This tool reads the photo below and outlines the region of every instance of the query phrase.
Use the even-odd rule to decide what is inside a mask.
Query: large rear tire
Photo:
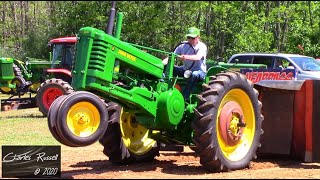
[[[195,133],[193,139],[196,145],[196,151],[200,157],[200,163],[207,169],[211,171],[226,171],[247,168],[250,164],[251,160],[256,157],[256,149],[261,146],[260,141],[260,137],[263,132],[261,125],[264,118],[261,113],[262,104],[258,99],[258,91],[253,88],[253,83],[247,79],[244,75],[236,72],[228,72],[226,73],[221,73],[216,76],[211,76],[208,84],[203,84],[203,92],[199,96],[198,106],[195,111],[196,117],[192,124]]]
[[[107,129],[102,137],[99,141],[104,147],[103,153],[109,157],[109,161],[116,164],[126,164],[134,162],[145,162],[154,160],[155,156],[159,156],[159,146],[156,141],[148,137],[149,132],[151,131],[138,124],[135,120],[134,114],[125,111],[117,104],[111,101],[108,105],[108,110],[110,117]]]
[[[70,84],[60,79],[58,79],[52,78],[54,79],[49,79],[43,82],[40,86],[37,91],[36,100],[36,102],[39,108],[39,111],[45,116],[47,116],[49,108],[56,98],[57,98],[62,95],[65,95],[70,94],[74,91]]]

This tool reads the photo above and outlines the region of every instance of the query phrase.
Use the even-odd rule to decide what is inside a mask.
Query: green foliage
[[[28,33],[28,34],[27,38],[23,41],[22,48],[24,52],[24,56],[35,57],[41,59],[49,59],[49,53],[50,49],[47,46],[49,37],[44,33],[39,34],[39,30],[38,33],[32,32]]]
[[[298,53],[316,57],[320,56],[319,52],[320,18],[320,1],[315,1],[116,1],[116,11],[124,12],[124,17],[121,35],[121,40],[166,51],[170,51],[181,41],[185,40],[184,34],[188,27],[195,26],[201,29],[201,39],[209,46],[208,59],[216,59],[222,57],[227,60],[232,54],[242,52],[277,52]],[[0,18],[0,52],[2,56],[21,57],[24,52],[28,57],[48,58],[48,50],[45,46],[49,40],[56,37],[76,35],[80,28],[87,26],[95,27],[105,31],[112,1],[1,1],[0,8],[3,13],[2,22]],[[298,43],[303,47],[304,51],[298,49]]]
[[[272,32],[268,32],[264,31],[264,26],[265,20],[264,18],[260,18],[254,15],[247,18],[243,25],[243,27],[239,32],[234,35],[233,49],[227,49],[226,52],[228,56],[233,56],[231,55],[236,53],[253,52],[275,52],[276,50],[270,48],[272,44],[271,40],[273,36]]]

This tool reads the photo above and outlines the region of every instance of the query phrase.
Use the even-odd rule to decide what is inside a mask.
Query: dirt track
[[[161,155],[153,162],[149,163],[142,163],[123,166],[117,166],[110,163],[107,157],[103,154],[101,145],[97,143],[88,147],[74,148],[62,146],[62,178],[68,178],[81,179],[85,178],[90,179],[94,178],[109,179],[139,179],[143,178],[148,179],[173,179],[177,178],[182,179],[220,179],[224,178],[243,179],[279,179],[277,178],[285,179],[289,178],[306,179],[320,179],[320,163],[303,163],[287,159],[271,158],[272,159],[259,158],[251,163],[250,168],[241,170],[217,173],[210,173],[203,168],[199,162],[199,158],[191,151],[186,148],[186,152],[178,153],[170,151],[160,152]]]

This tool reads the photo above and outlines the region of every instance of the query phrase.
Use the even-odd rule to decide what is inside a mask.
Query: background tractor
[[[43,69],[50,67],[50,62],[46,60],[26,57],[24,61],[12,58],[14,77],[10,80],[7,82],[10,84],[14,84],[18,86],[25,87],[29,87],[27,88],[26,88],[22,91],[20,91],[20,94],[24,94],[30,90],[32,92],[36,92],[36,91],[40,84],[40,80],[43,73]],[[18,95],[17,92],[17,87],[12,88],[6,87],[1,87],[0,89],[1,93],[5,94]]]
[[[13,95],[8,99],[1,100],[1,104],[19,103],[23,102],[27,99],[19,97],[27,92],[36,93],[35,98],[28,97],[29,106],[24,107],[32,107],[39,106],[39,109],[46,117],[48,109],[55,98],[63,94],[71,93],[72,89],[70,85],[71,81],[71,68],[74,57],[74,50],[76,39],[76,37],[63,37],[50,40],[48,44],[51,47],[49,61],[45,60],[26,57],[24,61],[13,59],[6,63],[2,62],[3,64],[12,63],[12,67],[14,75],[12,79],[7,77],[2,80],[4,84],[0,87],[0,91],[4,94],[8,94]],[[20,96],[17,98],[12,98],[17,95]]]
[[[260,137],[263,132],[261,126],[264,118],[261,113],[262,104],[258,99],[258,92],[254,87],[253,83],[247,79],[245,75],[227,69],[217,64],[208,69],[207,76],[203,82],[198,82],[188,101],[184,99],[179,89],[183,89],[186,83],[185,79],[172,76],[176,57],[174,53],[162,51],[125,42],[120,40],[122,13],[118,13],[115,36],[112,36],[112,26],[114,8],[111,8],[107,32],[91,27],[84,27],[79,30],[75,64],[72,70],[72,87],[77,91],[61,96],[54,101],[48,112],[48,126],[53,136],[62,144],[73,147],[87,146],[97,141],[104,146],[104,153],[112,163],[120,164],[132,162],[140,162],[153,160],[159,154],[160,146],[191,146],[200,157],[200,163],[207,169],[211,171],[220,171],[240,169],[248,167],[252,159],[256,157],[257,148],[261,146]],[[150,51],[162,52],[169,56],[168,66],[164,67],[161,59],[146,52],[140,48]]]
[[[76,39],[76,37],[63,37],[61,38],[52,39],[49,43],[51,50],[52,54],[50,55],[51,67],[44,69],[44,79],[41,84],[37,91],[36,100],[38,108],[39,106],[39,111],[43,113],[44,116],[47,116],[48,110],[53,101],[58,97],[64,94],[68,94],[74,91],[70,85],[71,83],[71,70],[74,58],[74,54]]]
[[[9,58],[1,57],[0,60],[0,68],[1,72],[0,77],[0,88],[1,92],[3,88],[5,90],[12,88],[15,88],[15,85],[13,84],[11,84],[12,79],[14,79],[15,75],[13,69],[13,58]]]
[[[5,110],[6,111],[21,108],[21,107],[25,108],[29,108],[34,107],[35,103],[35,102],[34,98],[32,98],[30,93],[30,97],[25,97],[21,98],[21,95],[28,91],[29,91],[29,89],[33,84],[30,82],[25,81],[25,80],[21,74],[20,68],[19,68],[14,64],[15,60],[12,58],[6,58],[2,57],[1,59],[0,57],[0,88],[4,93],[9,94],[9,92],[12,96],[10,98],[6,99],[1,99],[1,110]],[[16,94],[19,98],[13,98]]]

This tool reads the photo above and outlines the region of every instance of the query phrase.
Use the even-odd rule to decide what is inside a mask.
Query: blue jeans
[[[192,71],[191,77],[187,78],[187,82],[185,88],[184,88],[182,93],[184,98],[187,100],[189,99],[190,94],[193,89],[195,84],[196,84],[200,81],[204,80],[206,75],[206,73],[201,70],[196,70],[198,71]],[[184,73],[185,71],[182,66],[175,66],[174,65],[173,76],[184,77]]]

